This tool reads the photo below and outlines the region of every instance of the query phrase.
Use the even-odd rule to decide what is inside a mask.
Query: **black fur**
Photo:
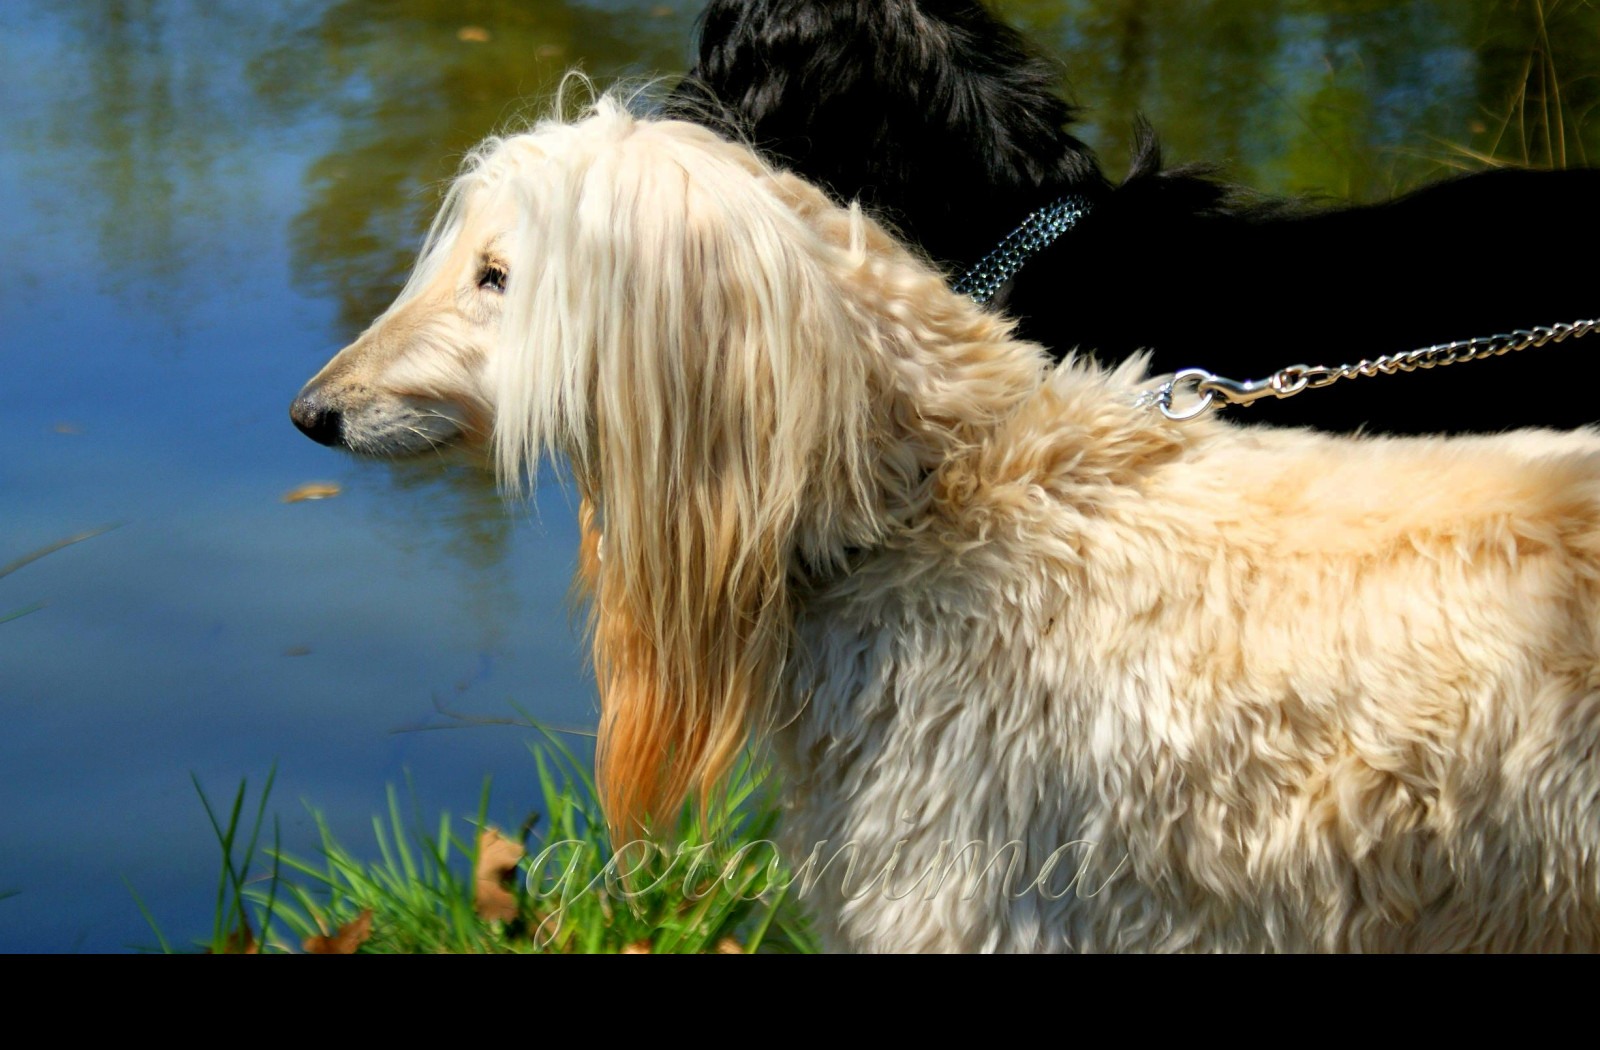
[[[1442,182],[1389,202],[1358,207],[1319,207],[1256,198],[1219,183],[1199,169],[1164,170],[1155,137],[1146,130],[1130,177],[1113,187],[1088,149],[1066,130],[1074,112],[1059,96],[1057,70],[975,0],[713,0],[702,16],[698,62],[667,104],[672,111],[728,120],[769,156],[847,200],[858,199],[956,275],[978,259],[1032,210],[1070,191],[1090,197],[1095,207],[1079,226],[1029,264],[995,303],[1020,318],[1021,333],[1061,354],[1077,346],[1111,360],[1148,347],[1157,372],[1197,365],[1234,378],[1259,378],[1289,363],[1331,364],[1456,339],[1600,315],[1600,290],[1591,256],[1600,221],[1600,171],[1491,171]],[[1598,420],[1599,334],[1569,344],[1428,372],[1347,381],[1323,391],[1231,411],[1241,420],[1406,433],[1578,425]]]

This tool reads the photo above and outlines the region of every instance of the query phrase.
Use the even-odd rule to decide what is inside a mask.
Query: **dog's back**
[[[880,950],[1592,950],[1600,945],[1600,806],[1600,692],[1600,435],[1531,431],[1480,439],[1329,439],[1307,432],[1186,425],[1169,445],[1105,427],[1074,430],[1105,387],[1074,378],[1062,397],[1046,393],[974,458],[960,499],[936,510],[938,542],[884,553],[802,618],[799,692],[808,705],[781,739],[797,798],[789,846],[812,876],[846,843],[861,843],[853,883],[842,883],[845,855],[813,885],[837,947]]]

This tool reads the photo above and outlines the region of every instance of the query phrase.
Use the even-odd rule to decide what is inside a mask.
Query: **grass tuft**
[[[284,953],[293,951],[375,953],[811,953],[818,950],[803,916],[787,891],[789,880],[771,839],[778,817],[766,773],[747,756],[724,793],[709,806],[685,805],[668,842],[640,841],[612,846],[599,810],[591,774],[556,734],[541,727],[542,738],[529,743],[541,788],[540,812],[510,839],[488,825],[490,782],[485,780],[475,813],[462,821],[444,812],[433,827],[403,813],[398,791],[388,788],[386,812],[372,820],[377,859],[364,859],[336,839],[320,811],[310,810],[320,836],[317,860],[294,857],[281,851],[274,819],[270,872],[251,879],[276,773],[274,766],[246,822],[247,783],[242,782],[224,814],[194,782],[223,855],[210,936],[195,947],[212,954]],[[128,887],[165,953],[174,951],[132,886]]]

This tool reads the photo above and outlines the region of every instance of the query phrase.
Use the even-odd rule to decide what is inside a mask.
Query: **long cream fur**
[[[870,950],[1587,950],[1600,946],[1599,436],[1527,431],[1496,437],[1386,440],[1243,428],[1206,418],[1179,424],[1135,403],[1142,376],[1078,361],[1055,368],[864,217],[695,125],[637,119],[606,98],[588,116],[489,144],[463,179],[462,227],[486,209],[510,275],[488,365],[499,470],[519,483],[547,452],[568,457],[605,544],[584,556],[594,580],[603,798],[616,828],[629,832],[716,783],[747,739],[771,740],[787,779],[787,847],[831,947]],[[439,251],[475,260],[482,244],[457,250],[445,229]]]

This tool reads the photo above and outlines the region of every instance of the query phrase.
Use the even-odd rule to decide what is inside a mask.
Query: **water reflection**
[[[517,527],[528,523],[529,507],[503,498],[482,461],[461,454],[388,463],[360,462],[351,476],[355,494],[367,496],[378,539],[409,555],[448,567],[471,585],[461,589],[462,613],[477,625],[485,647],[507,643],[506,625],[516,623],[523,603],[504,567],[513,553]]]
[[[1246,0],[1220,0],[1179,4],[1136,0],[1004,0],[999,7],[1037,38],[1051,42],[1062,58],[1077,98],[1089,108],[1088,136],[1115,170],[1129,152],[1134,115],[1147,113],[1176,161],[1224,161],[1232,177],[1272,192],[1310,192],[1362,199],[1388,195],[1450,170],[1498,162],[1548,166],[1583,162],[1595,150],[1600,129],[1585,119],[1600,99],[1600,83],[1593,75],[1600,57],[1600,6],[1568,0],[1462,0],[1456,3],[1311,0],[1270,4]]]
[[[223,266],[233,250],[226,244],[198,242],[180,230],[188,222],[202,229],[223,215],[246,216],[258,211],[251,180],[239,178],[247,135],[240,122],[250,107],[233,72],[249,61],[259,36],[249,29],[253,8],[232,4],[201,5],[165,0],[83,0],[69,5],[23,4],[6,13],[32,33],[15,33],[6,63],[19,79],[5,109],[17,153],[32,179],[59,185],[63,192],[41,203],[49,214],[76,229],[87,220],[100,245],[95,275],[126,294],[134,291],[178,321],[184,294],[172,279],[197,252],[211,252]]]
[[[342,326],[355,332],[385,306],[411,263],[418,235],[438,202],[437,190],[468,147],[527,112],[537,113],[567,68],[581,67],[605,78],[683,68],[693,11],[662,6],[622,5],[615,11],[574,3],[505,4],[478,0],[340,0],[327,6],[312,24],[281,35],[251,64],[251,82],[264,109],[288,120],[312,111],[337,120],[336,147],[316,160],[305,173],[307,204],[294,221],[292,237],[298,281],[309,291],[337,299]]]

